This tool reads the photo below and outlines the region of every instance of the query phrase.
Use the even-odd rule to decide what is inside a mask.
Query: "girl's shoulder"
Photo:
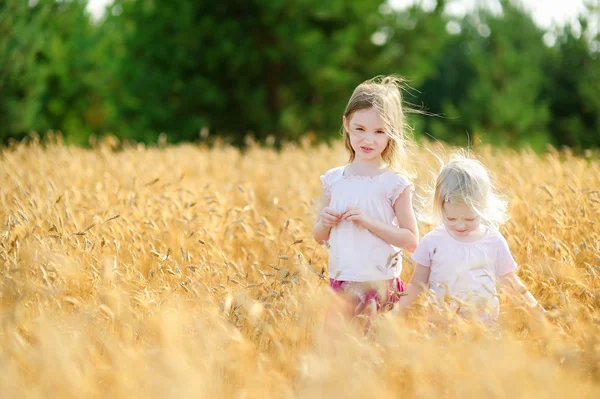
[[[337,180],[341,179],[343,176],[345,165],[337,167],[327,170],[320,178],[323,183],[327,183],[330,184]]]
[[[501,246],[506,245],[507,241],[503,234],[496,228],[491,226],[487,226],[488,229],[487,238],[493,243]]]
[[[325,191],[326,195],[331,196],[331,186],[337,181],[343,179],[343,173],[345,166],[340,166],[328,170],[324,174],[319,177],[322,183],[323,190]]]
[[[401,173],[391,170],[387,170],[382,176],[384,177],[384,181],[388,184],[392,186],[412,186],[413,184],[409,177]]]
[[[341,166],[335,167],[328,170],[324,173],[323,172],[323,176],[335,176],[337,175],[342,176],[343,174],[344,169],[346,166],[347,165],[343,165]]]
[[[444,225],[439,225],[431,230],[427,233],[425,234],[421,240],[421,241],[425,240],[427,241],[432,240],[436,240],[444,238],[447,238],[449,235]]]
[[[386,188],[387,196],[392,205],[394,204],[396,200],[407,188],[410,192],[414,191],[414,185],[408,177],[403,174],[395,172],[390,170],[391,171],[386,172],[384,180]]]
[[[438,246],[444,242],[447,238],[447,234],[448,234],[443,225],[441,225],[434,228],[424,235],[419,241],[418,247],[417,251],[428,251]]]

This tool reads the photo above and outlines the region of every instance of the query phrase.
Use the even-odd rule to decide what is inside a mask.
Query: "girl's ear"
[[[342,120],[344,129],[346,133],[349,133],[349,129],[348,122],[349,122],[345,115],[343,115]]]

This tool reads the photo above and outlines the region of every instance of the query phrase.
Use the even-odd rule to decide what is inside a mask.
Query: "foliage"
[[[545,148],[547,144],[585,149],[600,146],[600,101],[596,94],[600,88],[600,41],[592,25],[600,11],[590,5],[577,23],[545,32],[534,24],[532,17],[513,1],[503,0],[501,15],[480,7],[457,21],[443,12],[447,2],[440,0],[432,11],[416,6],[397,11],[381,0],[349,1],[226,0],[217,4],[201,1],[179,0],[115,0],[101,20],[90,20],[83,0],[36,1],[4,0],[0,3],[0,85],[0,141],[23,137],[31,131],[61,130],[69,142],[88,143],[90,136],[110,133],[124,139],[153,143],[164,132],[170,141],[194,141],[212,134],[242,145],[249,134],[263,141],[272,136],[276,142],[296,140],[307,133],[325,141],[339,134],[341,112],[355,85],[375,75],[395,73],[407,77],[406,106],[419,111],[411,120],[417,134],[465,145],[467,138],[503,146]],[[543,42],[544,35],[555,35],[555,44],[549,47]]]

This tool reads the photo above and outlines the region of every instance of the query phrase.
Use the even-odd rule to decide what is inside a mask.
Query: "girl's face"
[[[371,160],[379,158],[388,145],[389,137],[385,132],[384,125],[377,111],[373,108],[369,108],[356,111],[351,115],[349,119],[343,118],[343,123],[347,133],[349,134],[351,145],[355,153],[355,157],[364,160]]]
[[[467,237],[471,233],[477,230],[481,222],[481,217],[469,206],[463,203],[458,203],[444,202],[443,204],[444,224],[448,231],[453,235],[460,237]]]

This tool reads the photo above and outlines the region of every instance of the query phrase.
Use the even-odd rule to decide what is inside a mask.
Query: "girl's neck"
[[[351,175],[373,176],[378,174],[382,171],[388,169],[387,163],[380,157],[375,159],[367,160],[355,159],[348,165],[349,171]]]
[[[471,243],[476,242],[483,238],[488,232],[488,227],[481,223],[477,228],[469,233],[470,234],[460,236],[455,234],[451,230],[446,227],[445,226],[446,230],[451,237],[458,241],[466,243]]]

